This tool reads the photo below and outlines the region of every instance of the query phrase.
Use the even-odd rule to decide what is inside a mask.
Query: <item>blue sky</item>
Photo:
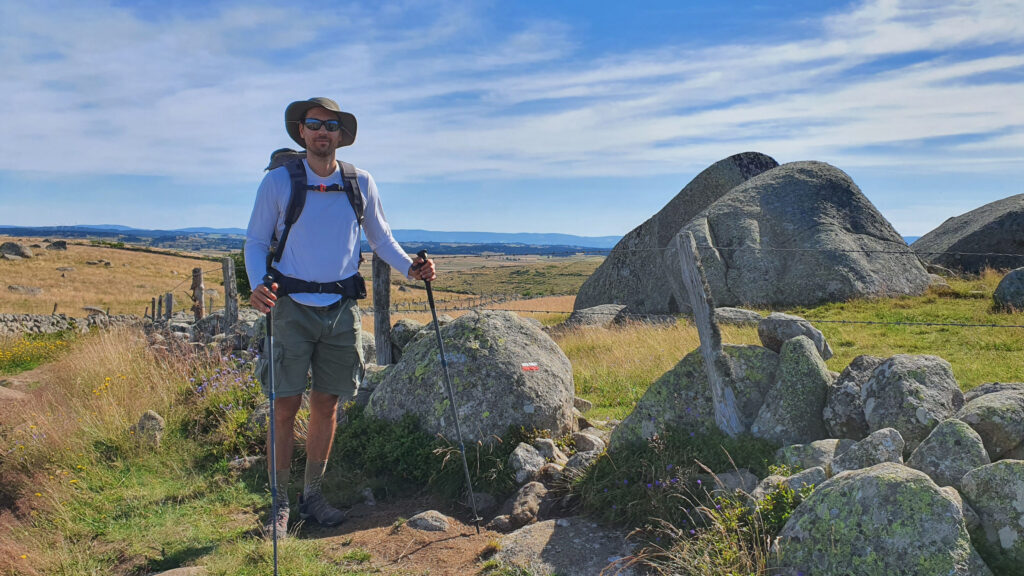
[[[845,170],[902,235],[922,235],[950,217],[1024,189],[1024,1],[688,2],[448,2],[147,2],[0,2],[0,224],[53,225],[112,223],[152,228],[245,227],[269,151],[291,144],[283,129],[283,108],[291,101],[325,94],[359,117],[358,141],[339,156],[374,173],[392,227],[505,232],[560,232],[590,236],[624,234],[658,210],[703,168],[734,153],[755,149],[780,161],[821,160]]]

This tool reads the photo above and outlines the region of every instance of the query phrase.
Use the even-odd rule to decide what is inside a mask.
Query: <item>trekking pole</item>
[[[448,370],[447,362],[439,325],[430,280],[424,280],[426,287],[429,305],[431,311],[440,355],[440,359],[445,379],[446,389],[452,412],[466,480],[476,533],[480,533],[480,518],[477,512],[470,474],[460,425],[458,417],[458,411]],[[425,262],[427,258],[427,250],[422,250],[416,254]]]
[[[275,415],[275,388],[273,326],[273,306],[266,313],[267,321],[266,325],[269,348],[269,395],[270,465],[271,471],[270,475],[272,502],[272,513],[271,517],[272,525],[273,553],[273,575],[278,576],[278,549],[277,516],[278,511],[277,486],[276,446]],[[270,291],[274,282],[273,276],[266,274],[263,279],[264,284]]]

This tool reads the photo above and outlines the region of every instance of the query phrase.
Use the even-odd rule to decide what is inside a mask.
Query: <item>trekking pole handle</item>
[[[424,280],[428,298],[429,304],[433,312],[434,305],[434,301],[432,292],[431,283],[429,280]],[[417,269],[425,264],[428,258],[426,249],[424,249],[418,252],[417,256],[423,260],[418,264],[413,266]],[[436,313],[434,313],[434,320],[436,324]]]

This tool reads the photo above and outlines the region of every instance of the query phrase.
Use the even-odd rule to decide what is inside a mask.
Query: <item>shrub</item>
[[[656,518],[681,526],[688,521],[692,506],[684,506],[690,499],[691,491],[704,489],[703,481],[694,477],[699,470],[698,461],[714,471],[723,471],[735,468],[746,468],[763,477],[778,445],[747,435],[731,438],[719,432],[700,434],[677,430],[671,430],[646,444],[622,449],[602,455],[580,478],[574,480],[572,490],[581,496],[583,507],[607,521],[639,525]]]

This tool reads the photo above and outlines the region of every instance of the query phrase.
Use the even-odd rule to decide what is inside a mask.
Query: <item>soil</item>
[[[411,575],[450,576],[476,574],[481,570],[479,564],[494,547],[490,545],[500,538],[502,534],[481,528],[478,533],[466,513],[460,510],[454,510],[440,502],[429,498],[419,498],[390,501],[374,505],[358,504],[349,510],[349,520],[336,528],[322,528],[315,524],[299,524],[295,538],[320,539],[326,543],[329,554],[339,559],[352,550],[361,549],[370,553],[370,559],[361,565],[345,561],[346,568],[391,575]],[[448,530],[441,532],[420,531],[407,526],[404,520],[431,508],[451,517]]]

